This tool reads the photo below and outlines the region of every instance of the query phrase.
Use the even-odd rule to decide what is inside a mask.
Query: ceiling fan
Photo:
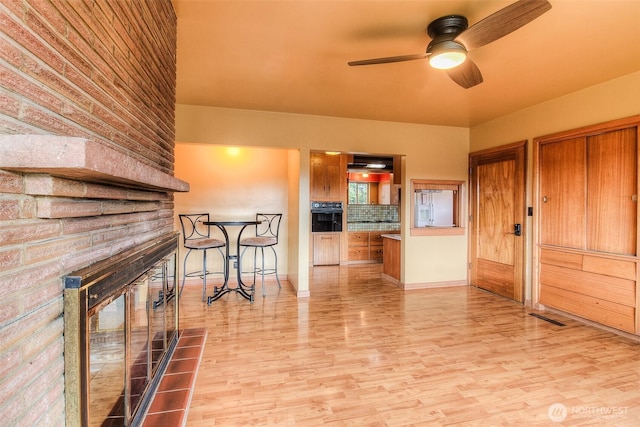
[[[546,0],[519,0],[483,19],[470,27],[466,18],[460,15],[449,15],[438,18],[429,24],[427,32],[431,40],[426,49],[426,53],[369,59],[347,62],[351,66],[370,65],[414,60],[428,58],[431,66],[438,69],[444,69],[453,81],[462,87],[468,89],[483,82],[482,75],[478,67],[467,55],[469,51],[481,47],[507,35],[532,21],[551,9],[551,4]]]

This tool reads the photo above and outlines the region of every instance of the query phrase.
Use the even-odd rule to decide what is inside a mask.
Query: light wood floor
[[[181,328],[208,327],[208,336],[188,416],[187,426],[298,425],[370,426],[509,425],[581,425],[640,426],[640,343],[556,314],[542,314],[566,325],[561,327],[529,315],[530,309],[478,289],[464,287],[403,291],[380,278],[380,264],[349,267],[319,267],[311,270],[310,299],[297,299],[287,282],[280,291],[275,283],[269,283],[266,299],[258,291],[253,305],[231,293],[209,306],[200,302],[200,287],[187,287],[181,301]],[[567,415],[561,424],[551,420],[563,415]]]

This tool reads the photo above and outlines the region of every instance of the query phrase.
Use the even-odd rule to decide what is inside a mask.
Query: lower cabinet
[[[369,260],[369,234],[368,230],[363,232],[348,232],[348,261],[365,261]]]
[[[401,241],[399,240],[389,238],[385,238],[383,243],[384,247],[383,274],[384,274],[398,281],[400,280],[401,246]]]
[[[382,236],[383,232],[369,232],[369,259],[378,262],[383,262],[383,240]]]
[[[390,234],[397,233],[397,231],[358,231],[356,232],[348,232],[348,262],[383,262],[383,241],[382,234]]]
[[[634,259],[585,252],[556,250],[543,247],[540,252],[540,303],[623,331],[639,334],[640,328],[636,329],[635,323],[637,306],[636,296],[637,288],[637,267]]]
[[[313,236],[313,266],[326,265],[336,265],[340,264],[340,233],[315,233]]]

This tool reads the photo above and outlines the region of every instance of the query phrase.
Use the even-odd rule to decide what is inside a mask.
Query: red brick
[[[114,254],[114,252],[110,246],[93,246],[81,252],[70,253],[64,256],[60,261],[67,275],[68,274],[92,264],[98,261],[108,258]]]
[[[15,268],[21,265],[20,261],[21,259],[21,250],[15,248],[9,249],[5,249],[0,246],[0,271],[7,271],[11,269]]]
[[[20,49],[18,49],[15,45],[8,43],[6,39],[0,37],[0,55],[7,63],[16,68],[21,68],[23,55]]]
[[[85,249],[91,245],[91,235],[85,235],[75,236],[73,235],[52,240],[48,240],[31,245],[28,246],[25,250],[24,264],[26,265],[31,264],[54,257],[62,257],[69,253],[80,251]]]
[[[4,226],[0,222],[0,245],[8,245],[20,243],[26,243],[38,240],[54,237],[60,235],[61,227],[59,223],[50,221],[35,220],[33,221],[27,221],[15,224]]]
[[[3,308],[0,312],[0,325],[3,325],[18,318],[23,311],[20,305],[20,300],[19,296],[15,295],[4,299],[0,299],[0,304],[1,302]],[[0,373],[0,379],[2,376]],[[1,278],[0,281],[1,284]]]
[[[66,102],[68,103],[63,104],[62,111],[62,115],[67,119],[75,123],[81,127],[102,135],[112,135],[113,129],[93,115],[88,111],[82,109],[72,103]]]
[[[41,304],[41,295],[62,295],[64,286],[61,277],[56,277],[39,286],[29,287],[23,290],[19,295],[19,304],[22,313],[28,313],[38,309]]]
[[[133,226],[131,228],[127,227],[120,227],[103,230],[97,232],[92,234],[92,241],[93,245],[103,245],[107,243],[114,242],[120,240],[126,240],[135,234]]]
[[[60,70],[64,64],[62,58],[50,49],[47,45],[43,44],[39,38],[24,25],[24,22],[15,21],[11,17],[4,13],[0,13],[0,26],[7,35],[15,40],[19,41],[26,53],[34,55],[55,70]]]
[[[18,115],[14,118],[10,117],[8,114],[4,116],[0,114],[0,134],[29,134],[40,133],[41,131],[28,124],[25,123],[18,120]]]
[[[86,184],[86,190],[85,197],[89,198],[102,199],[125,200],[132,200],[127,189],[119,187],[113,187],[101,185],[93,184]]]
[[[51,378],[43,378],[43,373],[49,373],[47,367],[54,363],[62,365],[63,348],[61,339],[54,344],[43,348],[36,358],[28,359],[22,365],[22,369],[13,372],[14,375],[0,385],[0,401],[9,403],[5,406],[10,407],[17,404],[23,408],[12,408],[7,412],[15,414],[17,412],[18,417],[11,417],[18,418],[24,413],[30,412],[30,408],[24,404],[28,402],[37,403],[25,397],[22,399],[16,399],[16,395],[29,394],[29,388],[38,385],[34,380],[40,378],[45,385],[53,385]],[[11,418],[2,418],[6,421],[9,421],[9,425],[13,425]],[[58,373],[56,382],[60,382],[60,376]],[[19,389],[23,393],[18,393]]]
[[[14,14],[19,17],[23,16],[26,9],[26,6],[22,0],[3,0],[2,2],[3,6],[7,8],[9,10]]]
[[[37,216],[40,218],[63,218],[89,216],[96,216],[102,214],[102,203],[98,201],[89,201],[72,199],[44,198],[38,198],[37,205]]]
[[[0,169],[0,193],[19,193],[23,191],[23,176],[18,174],[2,171]]]
[[[14,322],[7,325],[0,329],[0,348],[9,349],[19,344],[36,332],[44,327],[48,324],[61,316],[63,308],[62,299],[62,294],[55,296],[51,296],[54,302],[46,305],[38,307],[38,309],[24,315],[21,322]],[[0,396],[2,395],[0,387]]]
[[[22,293],[27,292],[29,288],[36,288],[42,284],[57,278],[58,279],[63,275],[62,266],[59,261],[54,259],[50,262],[11,272],[10,273],[0,274],[0,302],[8,298],[12,298]],[[0,348],[2,343],[2,335],[5,330],[0,329]],[[49,298],[54,298],[56,295],[50,295]]]
[[[20,91],[22,96],[27,97],[34,102],[53,111],[59,112],[63,105],[59,97],[53,94],[51,90],[34,79],[25,78],[24,76],[27,75],[49,81],[56,79],[56,75],[46,69],[42,69],[40,63],[34,61],[30,58],[25,58],[23,69],[27,74],[17,74],[15,70],[0,68],[0,73],[3,79],[3,86],[14,91]]]
[[[64,385],[62,376],[53,377],[54,372],[46,377],[40,376],[40,382],[46,384],[54,384],[48,389],[44,390],[44,394],[36,397],[31,401],[35,402],[34,406],[30,408],[18,422],[17,425],[32,426],[55,426],[64,425],[64,421],[61,416],[64,412],[64,401],[61,396],[64,391]]]
[[[157,218],[157,212],[141,212],[139,213],[134,213],[127,215],[119,215],[113,216],[112,221],[112,226],[126,226],[134,224],[138,224],[152,221]]]
[[[64,322],[63,317],[58,317],[45,325],[40,329],[23,340],[20,345],[23,359],[30,359],[36,357],[43,347],[57,344],[64,332]]]
[[[64,235],[81,233],[98,230],[110,227],[113,219],[102,215],[101,217],[74,218],[64,219],[61,220],[62,228]]]
[[[22,362],[22,354],[19,348],[14,347],[0,353],[0,378],[2,378],[16,369]]]
[[[9,220],[18,219],[20,216],[20,210],[21,204],[18,199],[0,199],[0,220]]]
[[[0,92],[0,112],[15,118],[19,117],[21,103],[19,100],[6,94]],[[0,66],[0,80],[3,81],[7,78],[4,72],[6,69]]]
[[[83,129],[74,126],[69,122],[63,119],[60,115],[52,113],[51,111],[44,108],[35,106],[30,104],[25,104],[21,115],[21,119],[28,124],[39,127],[51,133],[76,137],[89,137],[90,135]]]
[[[25,0],[30,4],[31,8],[26,8],[25,21],[29,23],[32,16],[35,15],[37,9],[38,21],[38,28],[45,26],[51,26],[53,31],[61,38],[63,38],[67,28],[67,22],[61,14],[51,3],[47,2],[43,5],[42,0]],[[40,35],[42,33],[34,28]]]
[[[36,218],[36,213],[37,207],[36,202],[32,197],[27,199],[23,199],[22,202],[21,214],[21,218],[26,219],[32,219]]]
[[[31,195],[61,196],[70,197],[84,197],[86,190],[85,184],[83,182],[54,177],[49,175],[39,174],[31,174],[25,176],[25,193]]]
[[[33,8],[28,8],[24,16],[24,22],[31,32],[35,33],[44,40],[51,57],[61,55],[64,57],[64,61],[68,61],[74,64],[81,64],[86,62],[77,52],[65,43],[66,22],[56,9],[52,7],[50,3],[41,1],[36,5],[39,11],[35,12]],[[56,70],[60,70],[63,68],[52,67]],[[55,62],[49,65],[55,65]]]

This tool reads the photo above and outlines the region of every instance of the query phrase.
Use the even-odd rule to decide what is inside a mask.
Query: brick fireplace
[[[65,376],[63,276],[174,232],[173,193],[188,190],[189,185],[173,176],[174,152],[176,17],[170,1],[144,0],[76,0],[0,0],[0,206],[0,347],[0,418],[10,425],[65,425]]]

